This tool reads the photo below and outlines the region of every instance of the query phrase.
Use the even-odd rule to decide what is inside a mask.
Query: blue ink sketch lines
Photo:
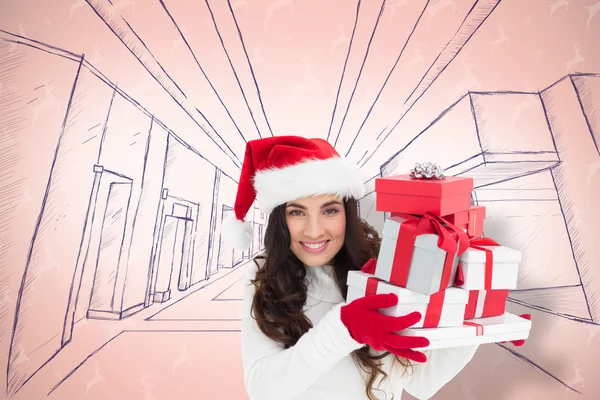
[[[72,70],[67,100],[63,102],[63,119],[55,129],[59,133],[53,146],[48,146],[54,153],[49,160],[45,193],[33,235],[17,304],[6,380],[8,393],[15,394],[40,373],[50,363],[74,354],[93,354],[118,334],[144,322],[144,310],[163,304],[172,304],[204,282],[215,282],[230,271],[234,271],[261,249],[266,216],[256,208],[252,216],[257,239],[247,252],[237,252],[221,242],[219,227],[221,219],[231,212],[236,188],[236,181],[204,156],[156,117],[104,76],[83,57],[23,38],[15,39],[13,35],[2,33],[2,52],[9,51],[10,43],[21,44],[12,55],[14,60],[43,56],[48,63],[59,62]],[[69,295],[49,298],[35,291],[40,279],[56,281],[56,290],[63,290]],[[86,329],[101,329],[100,341],[92,340],[87,345],[75,339]],[[49,340],[42,339],[27,327],[46,325],[53,333]],[[41,302],[61,323],[50,325],[46,322],[49,314],[33,307]],[[195,331],[214,331],[219,327],[207,319]],[[46,114],[33,114],[32,127],[39,127]],[[27,109],[15,109],[13,113],[27,123]],[[51,254],[48,249],[53,249],[55,260],[49,265]],[[191,172],[194,176],[194,184],[187,184]],[[53,277],[48,265],[58,268]],[[70,284],[61,289],[58,279]],[[84,350],[96,342],[97,348]],[[16,97],[17,104],[25,100]],[[215,314],[230,312],[215,310]],[[9,166],[3,162],[3,171]],[[50,80],[47,85],[58,84]]]
[[[248,12],[249,3],[206,0],[195,5],[201,12],[190,12],[191,5],[173,1],[137,2],[138,12],[121,15],[123,9],[137,9],[134,1],[73,0],[68,17],[88,12],[105,34],[97,42],[111,44],[112,59],[107,64],[98,51],[82,54],[0,29],[0,267],[18,260],[22,265],[10,291],[3,292],[10,311],[0,308],[1,338],[10,341],[6,372],[7,395],[38,399],[40,386],[48,396],[64,396],[80,379],[87,395],[112,379],[115,353],[139,376],[144,395],[152,399],[155,377],[136,369],[155,363],[163,374],[192,382],[199,376],[209,376],[224,386],[230,384],[226,369],[209,370],[211,363],[191,364],[219,346],[219,339],[239,340],[244,272],[253,256],[264,249],[263,238],[268,219],[255,205],[246,218],[253,224],[254,239],[250,249],[240,253],[221,241],[220,222],[232,213],[245,144],[250,140],[307,128],[302,114],[293,114],[303,96],[327,101],[304,134],[325,137],[366,172],[370,190],[375,177],[403,173],[426,156],[442,164],[451,175],[472,176],[476,182],[472,203],[486,206],[485,234],[524,253],[518,288],[510,293],[510,308],[557,321],[596,327],[600,322],[598,260],[590,233],[596,226],[587,192],[600,182],[600,74],[570,73],[541,91],[472,91],[474,61],[467,60],[464,49],[489,18],[497,16],[500,0],[471,1],[465,7],[453,1],[379,2],[355,1],[346,10],[347,18],[337,26],[338,38],[324,43],[330,60],[307,52],[264,60],[259,45],[290,47],[294,38],[261,33]],[[420,112],[413,108],[427,93],[439,93],[452,65],[466,77],[449,89],[438,116],[424,129],[412,129],[407,121]],[[524,364],[570,391],[581,393],[557,371],[519,349],[501,345],[492,349]],[[280,0],[257,10],[265,17],[257,26],[274,27],[275,13],[291,13],[301,6],[290,0]],[[380,230],[384,214],[375,212],[373,190],[358,203],[359,214]],[[292,59],[297,66],[283,86],[275,73],[256,67]],[[443,12],[443,34],[422,42]],[[322,70],[334,70],[334,83],[326,94]],[[131,71],[133,82],[116,70]],[[0,268],[0,283],[9,281]],[[21,70],[29,71],[25,79],[18,77]],[[403,15],[402,24],[391,15]],[[228,357],[241,357],[235,349]]]
[[[595,259],[584,249],[591,248],[593,239],[589,233],[594,231],[594,221],[585,218],[592,181],[597,183],[599,156],[595,141],[600,128],[596,114],[600,101],[600,74],[575,74],[564,77],[540,92],[469,92],[445,110],[422,131],[410,139],[404,147],[381,165],[381,177],[406,172],[422,154],[427,154],[446,168],[448,174],[473,177],[476,186],[471,203],[487,207],[484,234],[508,246],[523,251],[518,289],[511,291],[509,301],[520,308],[533,310],[581,323],[600,325],[598,269],[591,268]],[[506,349],[567,387],[573,389],[549,370],[511,349]],[[458,140],[462,146],[452,146]],[[365,199],[375,196],[373,191]]]

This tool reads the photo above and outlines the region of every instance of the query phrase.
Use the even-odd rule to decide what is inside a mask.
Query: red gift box
[[[486,216],[486,208],[483,206],[471,206],[470,209],[444,216],[443,218],[454,225],[460,228],[466,229],[469,237],[479,237],[483,236],[483,223]]]
[[[471,208],[471,193],[474,188],[473,178],[449,176],[442,179],[426,179],[412,178],[410,174],[406,174],[375,179],[376,202],[376,210],[385,212],[423,215],[428,211],[437,216],[454,214]]]
[[[505,289],[499,290],[473,290],[469,291],[469,297],[465,312],[464,319],[467,320],[477,318],[497,316],[501,315],[505,313],[506,302],[509,294],[509,290]]]

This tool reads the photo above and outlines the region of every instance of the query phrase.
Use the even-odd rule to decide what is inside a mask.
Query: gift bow
[[[377,263],[377,259],[375,258],[371,258],[362,266],[361,271],[368,274],[372,274],[371,275],[375,273],[375,268]]]
[[[422,163],[416,162],[414,168],[410,172],[410,177],[417,179],[444,179],[445,177],[443,168],[437,164],[429,162]]]
[[[430,212],[426,212],[423,216],[418,217],[408,214],[398,214],[397,216],[406,220],[402,224],[416,225],[414,232],[411,239],[413,243],[417,236],[424,234],[435,233],[438,237],[437,247],[448,253],[442,275],[440,286],[440,290],[444,290],[449,284],[451,278],[452,264],[455,255],[459,258],[469,247],[469,239],[466,233],[461,229],[450,223],[444,219]],[[412,251],[402,251],[400,255],[402,258],[399,263],[406,267],[396,272],[401,276],[398,280],[401,286],[405,286],[407,282],[410,263],[412,256]],[[398,240],[400,242],[402,231],[402,227]]]

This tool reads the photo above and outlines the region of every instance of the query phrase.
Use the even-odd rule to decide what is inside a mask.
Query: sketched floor
[[[192,292],[174,300],[160,311],[154,306],[117,325],[110,325],[113,321],[89,321],[83,326],[78,326],[82,340],[68,345],[53,362],[40,371],[40,375],[15,398],[40,399],[47,398],[55,400],[124,398],[149,400],[156,399],[222,399],[223,387],[235,400],[247,398],[243,384],[239,330],[243,277],[246,264],[242,264],[233,269],[223,269],[206,281],[199,284],[199,289],[191,288]]]

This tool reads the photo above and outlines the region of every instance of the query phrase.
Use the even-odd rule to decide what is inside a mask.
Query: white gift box
[[[507,312],[502,315],[498,316],[466,320],[465,325],[458,327],[429,328],[419,329],[410,328],[397,333],[407,336],[420,336],[427,337],[430,342],[429,346],[418,349],[419,351],[466,346],[481,344],[519,340],[528,338],[531,327],[531,321],[516,315]],[[480,326],[467,325],[470,323],[474,323]]]
[[[490,290],[501,289],[516,289],[518,280],[518,271],[522,256],[522,252],[505,246],[478,246],[490,250],[493,256],[491,288],[486,288]],[[459,260],[463,273],[464,283],[461,287],[466,290],[485,290],[486,252],[479,249],[469,248],[460,256]]]
[[[409,268],[408,276],[405,287],[413,291],[426,295],[430,295],[439,291],[446,258],[448,253],[438,247],[438,236],[434,234],[421,234],[415,238],[414,248],[399,249],[404,252],[413,252]],[[400,217],[392,217],[385,220],[382,236],[382,241],[377,259],[375,275],[382,280],[397,284],[393,278],[392,270],[399,267],[394,262],[398,237],[401,225],[406,220]],[[459,260],[455,255],[452,264],[450,279],[447,287],[452,287]]]
[[[398,297],[398,304],[392,307],[379,309],[384,314],[394,316],[403,316],[415,311],[420,312],[422,316],[421,320],[412,327],[416,328],[422,328],[430,301],[430,296],[415,292],[405,288],[400,287],[378,279],[373,275],[365,273],[361,271],[349,271],[347,281],[348,288],[347,297],[348,303],[358,298],[365,297],[367,288],[367,282],[369,278],[377,280],[376,294],[380,294],[395,293]],[[464,322],[464,318],[465,308],[468,301],[468,291],[458,288],[449,288],[445,290],[444,300],[439,318],[438,327],[453,327],[462,326]]]

